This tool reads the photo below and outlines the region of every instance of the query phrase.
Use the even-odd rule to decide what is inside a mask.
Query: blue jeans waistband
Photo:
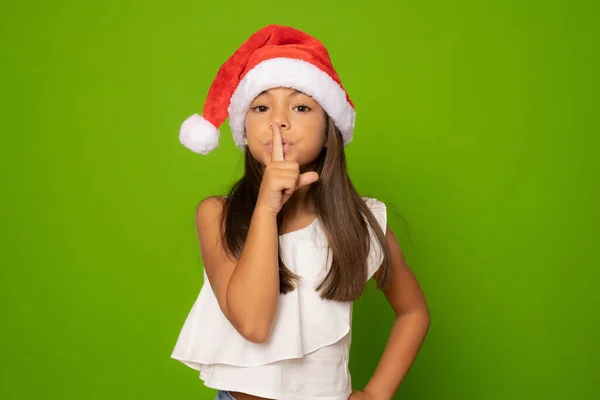
[[[227,391],[218,390],[215,400],[235,400],[235,398]]]

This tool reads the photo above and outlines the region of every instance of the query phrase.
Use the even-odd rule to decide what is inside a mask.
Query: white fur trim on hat
[[[179,139],[182,144],[189,149],[197,153],[203,154],[207,154],[217,148],[219,143],[219,130],[214,125],[198,114],[194,114],[186,119],[181,126],[179,135]]]
[[[296,89],[314,98],[332,119],[342,134],[345,146],[352,140],[356,114],[354,109],[348,101],[344,89],[325,72],[313,64],[299,59],[285,58],[273,58],[261,62],[246,74],[237,87],[231,98],[228,110],[230,124],[235,144],[240,148],[244,148],[245,122],[245,117],[251,103],[258,94],[265,90],[277,87],[286,87]]]

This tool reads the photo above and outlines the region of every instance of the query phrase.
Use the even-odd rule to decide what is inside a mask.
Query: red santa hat
[[[277,87],[285,87],[298,90],[314,98],[331,118],[342,134],[344,146],[352,140],[355,123],[355,115],[354,106],[343,86],[332,64],[327,50],[319,40],[294,28],[276,25],[270,25],[253,34],[221,67],[209,90],[202,115],[195,114],[186,119],[180,129],[179,139],[184,146],[197,153],[207,154],[219,146],[219,128],[228,117],[235,144],[243,149],[245,145],[245,117],[251,103],[262,91]]]

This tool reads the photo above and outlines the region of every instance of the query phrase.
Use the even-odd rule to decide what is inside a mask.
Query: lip
[[[292,145],[295,144],[291,141],[286,139],[283,139],[282,142],[284,145],[288,144]],[[268,140],[265,144],[268,146],[271,146],[272,142],[272,139]]]
[[[283,149],[284,153],[286,153],[290,151],[294,144],[292,142],[282,141],[283,145]],[[265,146],[268,152],[272,152],[272,142],[270,141],[266,143]]]

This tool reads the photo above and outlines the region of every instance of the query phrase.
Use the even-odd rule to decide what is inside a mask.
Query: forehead
[[[263,96],[273,96],[282,97],[295,96],[302,95],[310,97],[310,96],[296,89],[283,87],[276,87],[278,88],[273,88],[265,90],[258,94],[255,98]]]

